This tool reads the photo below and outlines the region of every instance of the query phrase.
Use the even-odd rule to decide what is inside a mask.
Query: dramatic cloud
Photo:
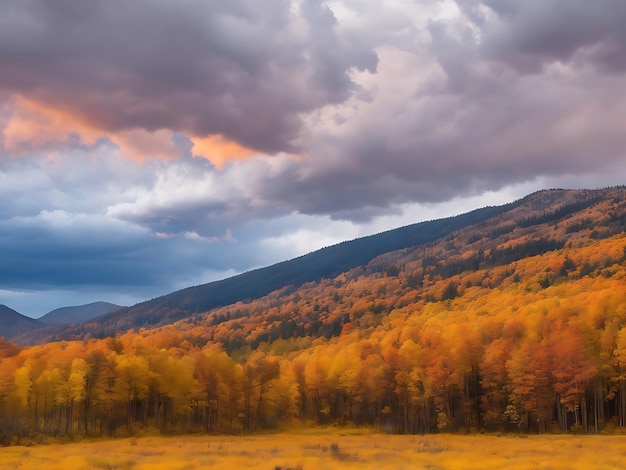
[[[300,123],[300,115],[325,105],[344,101],[358,88],[348,74],[352,68],[376,71],[377,55],[356,37],[340,35],[333,12],[319,1],[306,0],[297,5],[281,0],[258,2],[234,1],[191,1],[187,2],[103,0],[80,5],[72,2],[51,3],[45,0],[24,2],[8,1],[0,3],[0,60],[3,65],[0,77],[0,88],[55,111],[55,125],[60,119],[109,135],[140,131],[145,144],[146,134],[165,131],[184,132],[200,138],[210,135],[221,135],[246,147],[271,152],[293,149]]]
[[[626,87],[619,61],[624,55],[610,56],[609,51],[622,51],[626,36],[616,13],[626,8],[613,2],[527,2],[458,2],[465,15],[457,14],[444,19],[430,20],[423,26],[431,38],[412,49],[383,44],[377,50],[380,61],[377,76],[363,79],[365,90],[370,91],[371,101],[357,103],[355,99],[333,109],[324,120],[310,120],[308,144],[313,157],[302,179],[284,178],[282,187],[271,186],[277,200],[297,197],[297,209],[307,213],[330,213],[337,217],[357,219],[378,214],[392,204],[414,201],[442,201],[460,194],[474,194],[545,175],[580,174],[611,169],[625,158],[626,136],[620,123],[626,104]],[[584,22],[594,27],[577,27]]]
[[[424,219],[453,214],[482,205],[505,202],[542,187],[601,186],[623,183],[626,172],[626,137],[622,123],[626,106],[625,3],[621,0],[483,0],[362,0],[185,1],[105,0],[86,3],[0,0],[0,267],[0,302],[31,309],[47,291],[52,298],[134,301],[298,255],[324,245]]]
[[[558,62],[580,64],[591,63],[603,71],[622,73],[626,70],[626,58],[623,53],[626,42],[626,32],[623,27],[623,19],[626,14],[626,4],[619,0],[604,0],[589,2],[584,0],[554,1],[529,0],[522,2],[512,2],[504,0],[457,0],[458,5],[479,31],[481,53],[488,58],[506,63],[523,72],[530,73],[540,72],[545,63]]]

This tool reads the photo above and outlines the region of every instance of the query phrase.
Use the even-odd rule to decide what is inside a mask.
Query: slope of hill
[[[543,191],[523,199],[522,203],[487,220],[465,227],[434,242],[382,254],[366,264],[335,277],[304,285],[298,290],[286,289],[280,290],[254,302],[235,304],[190,317],[185,328],[191,329],[195,321],[210,329],[209,341],[216,341],[230,350],[296,337],[329,338],[339,336],[346,327],[359,329],[378,324],[386,313],[411,305],[453,300],[472,288],[496,289],[501,285],[530,279],[544,289],[565,280],[574,272],[580,277],[599,272],[608,277],[611,272],[608,267],[626,260],[626,246],[620,242],[602,245],[602,250],[577,255],[576,262],[563,253],[623,234],[626,229],[626,189],[618,188],[604,191]],[[551,253],[560,253],[559,260],[518,273],[518,263]],[[361,325],[360,317],[368,319]]]
[[[121,306],[105,302],[95,302],[89,304],[78,306],[69,306],[56,309],[38,318],[38,321],[46,324],[59,325],[79,323],[85,322],[93,319],[99,316],[115,311]]]
[[[470,225],[486,220],[516,207],[519,202],[495,207],[487,207],[453,217],[418,223],[324,248],[297,258],[222,280],[188,288],[126,308],[121,308],[94,322],[66,329],[46,339],[59,339],[90,331],[97,336],[106,336],[133,328],[149,328],[171,323],[197,313],[242,301],[250,301],[264,296],[274,291],[289,286],[296,288],[306,283],[333,276],[365,264],[380,255],[388,252],[432,242]],[[31,343],[46,337],[34,333],[30,338],[22,338],[24,342]]]
[[[151,426],[165,431],[249,432],[295,422],[323,424],[344,423],[365,424],[400,433],[496,431],[525,432],[623,432],[626,427],[626,256],[626,189],[616,188],[597,191],[543,191],[530,196],[490,218],[462,227],[435,240],[379,255],[366,264],[295,288],[284,287],[254,301],[240,302],[197,313],[173,324],[95,339],[97,331],[82,325],[72,329],[74,340],[23,348],[15,358],[0,362],[0,382],[14,385],[0,400],[0,430],[12,423],[24,432],[35,427],[56,435],[128,432],[129,427]],[[59,400],[43,399],[52,392]],[[74,384],[68,395],[68,379]]]
[[[439,243],[445,239],[448,246],[479,247],[481,251],[469,259],[446,263],[432,259],[432,255],[426,255],[425,263],[434,262],[436,270],[453,270],[464,269],[470,264],[501,264],[508,260],[526,257],[563,246],[567,238],[576,237],[577,233],[597,222],[595,237],[623,229],[624,216],[614,214],[612,219],[594,220],[584,218],[559,238],[547,231],[543,236],[515,246],[503,247],[503,241],[518,238],[522,241],[534,231],[572,219],[604,201],[622,200],[626,190],[620,187],[604,190],[550,190],[534,193],[514,203],[496,207],[487,207],[454,217],[415,224],[325,248],[298,258],[222,280],[185,289],[126,308],[121,308],[94,321],[63,328],[53,335],[51,330],[34,331],[17,339],[23,343],[87,336],[104,337],[133,328],[151,328],[161,326],[219,307],[243,301],[249,302],[281,289],[295,289],[306,283],[332,277],[371,262],[382,255]],[[457,250],[448,250],[447,256],[455,256]]]
[[[41,326],[41,325],[38,321],[23,315],[12,309],[4,305],[0,305],[0,336],[9,339],[19,333],[27,332],[32,329]]]

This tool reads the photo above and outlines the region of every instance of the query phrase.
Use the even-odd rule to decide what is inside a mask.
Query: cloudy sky
[[[89,0],[0,0],[0,302],[34,318],[58,307],[102,300],[128,305],[187,286],[203,283],[300,255],[326,245],[410,223],[464,212],[481,206],[508,202],[538,189],[553,187],[599,187],[626,183],[626,3],[622,0],[344,0],[227,0]]]

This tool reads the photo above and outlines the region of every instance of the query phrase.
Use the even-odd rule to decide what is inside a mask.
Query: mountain
[[[97,317],[115,311],[121,306],[101,301],[79,306],[69,306],[56,309],[38,318],[39,321],[46,324],[57,325],[80,323],[91,320]]]
[[[445,305],[453,300],[469,297],[485,298],[489,293],[503,289],[517,290],[522,284],[528,293],[589,278],[621,279],[624,274],[622,267],[626,264],[626,188],[593,191],[573,190],[552,190],[535,193],[510,206],[494,216],[451,232],[433,241],[381,254],[369,262],[338,275],[303,285],[299,289],[284,288],[251,302],[241,302],[187,317],[175,324],[178,331],[191,331],[197,327],[205,333],[192,341],[222,344],[229,351],[237,351],[241,348],[266,348],[282,340],[296,342],[301,338],[332,340],[352,328],[367,336],[385,320],[386,316],[399,311],[422,311],[433,305]],[[486,314],[495,307],[484,308]]]
[[[306,283],[334,276],[365,264],[380,255],[388,252],[432,242],[464,227],[489,219],[515,207],[520,202],[482,208],[457,216],[418,223],[326,247],[305,255],[267,267],[254,270],[226,279],[184,289],[126,308],[121,308],[92,322],[88,322],[65,329],[52,339],[71,337],[87,332],[99,337],[112,335],[119,331],[125,331],[132,328],[147,328],[161,326],[218,307],[260,298],[276,290],[288,287],[295,289]]]
[[[19,333],[27,332],[32,329],[40,327],[41,325],[38,321],[23,315],[12,309],[4,305],[0,305],[0,336],[9,339]]]
[[[495,207],[487,207],[454,217],[419,223],[331,246],[297,258],[219,281],[182,290],[126,308],[122,308],[91,321],[62,328],[52,335],[50,331],[34,331],[19,340],[25,343],[73,338],[113,336],[117,332],[133,329],[158,327],[221,307],[262,298],[273,292],[291,293],[308,283],[334,278],[339,274],[382,264],[382,269],[398,270],[406,249],[422,257],[422,262],[430,265],[429,275],[449,277],[465,270],[487,265],[495,266],[563,247],[570,241],[584,236],[593,238],[605,237],[624,230],[626,219],[622,204],[626,195],[626,188],[610,188],[603,190],[551,190],[539,191],[513,203]],[[419,284],[426,271],[414,274],[413,283]],[[473,255],[459,259],[460,253],[475,250]]]
[[[40,432],[63,436],[82,428],[93,435],[128,431],[128,424],[169,432],[241,433],[282,426],[350,424],[372,426],[394,433],[464,432],[585,433],[623,433],[626,425],[626,241],[626,187],[600,190],[543,190],[476,220],[446,219],[447,229],[423,234],[415,244],[399,249],[380,249],[377,255],[359,253],[366,261],[346,270],[295,286],[285,282],[270,294],[192,313],[176,303],[181,293],[165,296],[151,305],[185,314],[179,321],[165,325],[172,317],[155,310],[160,325],[119,331],[128,319],[116,312],[90,322],[57,329],[39,341],[56,341],[17,350],[9,343],[7,355],[19,355],[15,360],[1,361],[0,382],[16,384],[14,393],[0,397],[0,429],[17,424],[26,433],[41,415]],[[85,403],[64,414],[70,401],[44,400],[48,393],[66,397],[68,378],[74,384],[71,391]],[[390,232],[337,246],[390,239]],[[33,336],[17,335],[15,342],[33,342]],[[314,267],[315,253],[307,258]]]

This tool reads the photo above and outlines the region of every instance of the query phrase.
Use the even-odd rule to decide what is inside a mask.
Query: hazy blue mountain
[[[0,305],[0,337],[4,337],[6,339],[10,339],[17,334],[41,326],[41,323],[29,317],[25,316],[10,308],[4,305]]]
[[[55,309],[39,318],[38,320],[43,323],[55,325],[59,325],[80,323],[92,320],[99,316],[110,313],[120,308],[122,306],[106,302],[96,302],[79,306],[71,306]]]
[[[483,243],[474,258],[452,263],[423,259],[424,263],[434,263],[432,275],[449,276],[485,263],[495,266],[563,247],[566,240],[552,239],[547,230],[568,223],[589,208],[626,199],[626,187],[599,190],[547,190],[534,193],[513,203],[495,207],[487,207],[457,216],[414,224],[327,247],[297,258],[221,280],[180,290],[130,307],[122,307],[93,319],[70,325],[47,325],[15,339],[22,344],[69,339],[80,339],[112,336],[119,332],[133,329],[158,327],[223,306],[255,300],[277,290],[291,291],[299,289],[303,284],[333,277],[356,268],[365,267],[383,255],[423,246],[444,247],[455,245],[457,239],[469,244]],[[626,213],[613,211],[607,214],[588,235],[592,238],[599,238],[626,231]],[[590,228],[584,216],[577,225],[569,228],[568,236]],[[520,238],[520,242],[513,245],[509,237],[514,235]],[[537,232],[536,238],[527,239],[532,232]]]
[[[133,328],[149,328],[171,323],[194,314],[242,301],[248,301],[262,297],[276,290],[287,287],[296,288],[306,283],[337,275],[368,263],[376,257],[386,253],[436,241],[458,230],[493,218],[518,206],[521,201],[509,204],[482,208],[461,215],[413,224],[377,234],[336,244],[293,259],[231,277],[226,279],[184,289],[129,307],[124,307],[99,318],[63,329],[46,338],[33,335],[23,342],[34,342],[42,340],[56,340],[88,336],[103,337]]]

